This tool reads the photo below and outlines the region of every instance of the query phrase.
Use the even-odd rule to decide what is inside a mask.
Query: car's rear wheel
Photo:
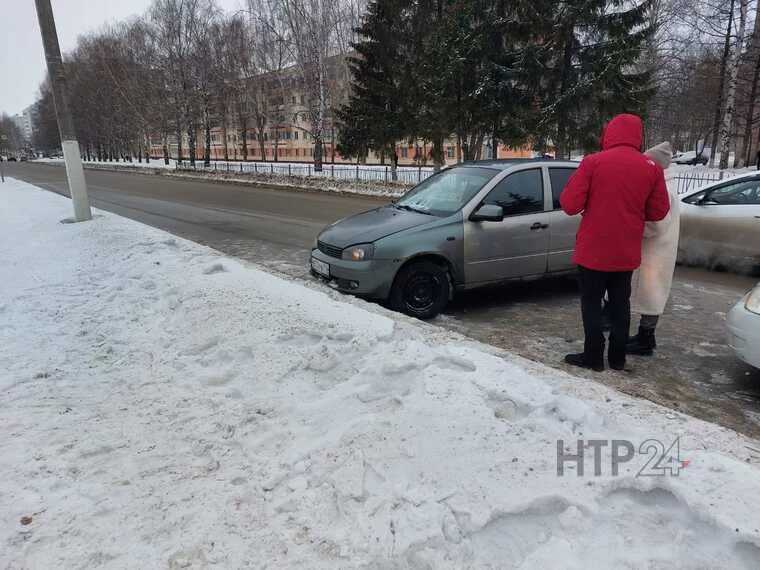
[[[394,282],[389,299],[391,308],[398,311],[420,319],[431,319],[441,312],[449,301],[451,293],[451,282],[448,270],[444,267],[429,261],[419,261],[411,264],[401,269]]]

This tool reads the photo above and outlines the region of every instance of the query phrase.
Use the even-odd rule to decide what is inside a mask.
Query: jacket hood
[[[663,142],[646,151],[644,154],[649,158],[653,160],[660,165],[663,169],[667,169],[670,165],[672,154],[672,149],[669,142]]]
[[[643,134],[643,127],[642,120],[638,116],[630,114],[621,114],[616,116],[608,123],[603,132],[602,139],[602,151],[617,146],[630,146],[638,150],[641,149]]]

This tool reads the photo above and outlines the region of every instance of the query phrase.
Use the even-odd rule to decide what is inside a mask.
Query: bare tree
[[[737,0],[739,5],[739,21],[733,39],[730,56],[728,60],[727,69],[729,78],[726,102],[720,133],[720,169],[726,169],[728,165],[734,118],[738,75],[742,60],[749,0]]]
[[[314,161],[315,171],[322,171],[325,133],[330,111],[330,78],[328,74],[328,58],[337,53],[337,45],[336,35],[343,17],[344,4],[335,0],[276,0],[277,14],[290,34],[293,48],[293,55],[299,71],[306,96],[306,114],[310,128],[310,135],[314,144]]]
[[[760,2],[756,2],[756,9],[754,27],[747,53],[747,60],[748,66],[752,71],[752,78],[746,104],[746,111],[744,119],[745,126],[741,154],[737,152],[734,166],[738,167],[752,162],[752,133],[755,122],[755,117],[756,99],[758,92],[758,86],[760,82]]]
[[[178,150],[178,158],[182,159],[182,145],[183,133],[187,136],[190,163],[195,165],[196,153],[196,135],[203,102],[202,82],[205,76],[200,67],[197,52],[200,40],[203,38],[218,10],[213,0],[155,0],[150,11],[150,18],[163,64],[164,77],[171,90],[174,107],[175,122]]]

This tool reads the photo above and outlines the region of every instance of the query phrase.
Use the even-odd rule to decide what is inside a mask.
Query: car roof
[[[751,172],[740,174],[733,176],[729,176],[720,180],[709,182],[685,193],[679,196],[679,200],[683,200],[696,194],[717,186],[730,182],[736,182],[748,179],[753,179],[759,177],[760,173],[756,171],[751,171]]]
[[[573,161],[568,161],[543,158],[537,158],[500,159],[496,160],[478,160],[466,161],[456,165],[452,165],[452,168],[459,166],[478,167],[505,170],[517,166],[527,164],[534,164],[538,166],[548,166],[577,167],[580,163]]]

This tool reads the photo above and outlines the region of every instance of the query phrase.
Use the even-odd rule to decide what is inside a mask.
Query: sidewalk
[[[756,568],[760,553],[760,444],[725,430],[526,361],[315,286],[289,282],[198,245],[105,212],[85,224],[59,224],[72,213],[69,200],[13,180],[0,186],[0,262],[3,290],[0,311],[0,569],[87,568],[452,568],[584,569],[589,568]],[[677,475],[652,475],[646,455],[637,455],[612,476],[609,445],[601,448],[600,476],[594,476],[593,447],[586,450],[583,477],[576,461],[564,461],[564,477],[557,474],[557,440],[564,440],[564,454],[576,454],[578,440],[627,440],[638,450],[644,440],[657,439],[667,447],[680,436],[679,460],[691,463]]]

